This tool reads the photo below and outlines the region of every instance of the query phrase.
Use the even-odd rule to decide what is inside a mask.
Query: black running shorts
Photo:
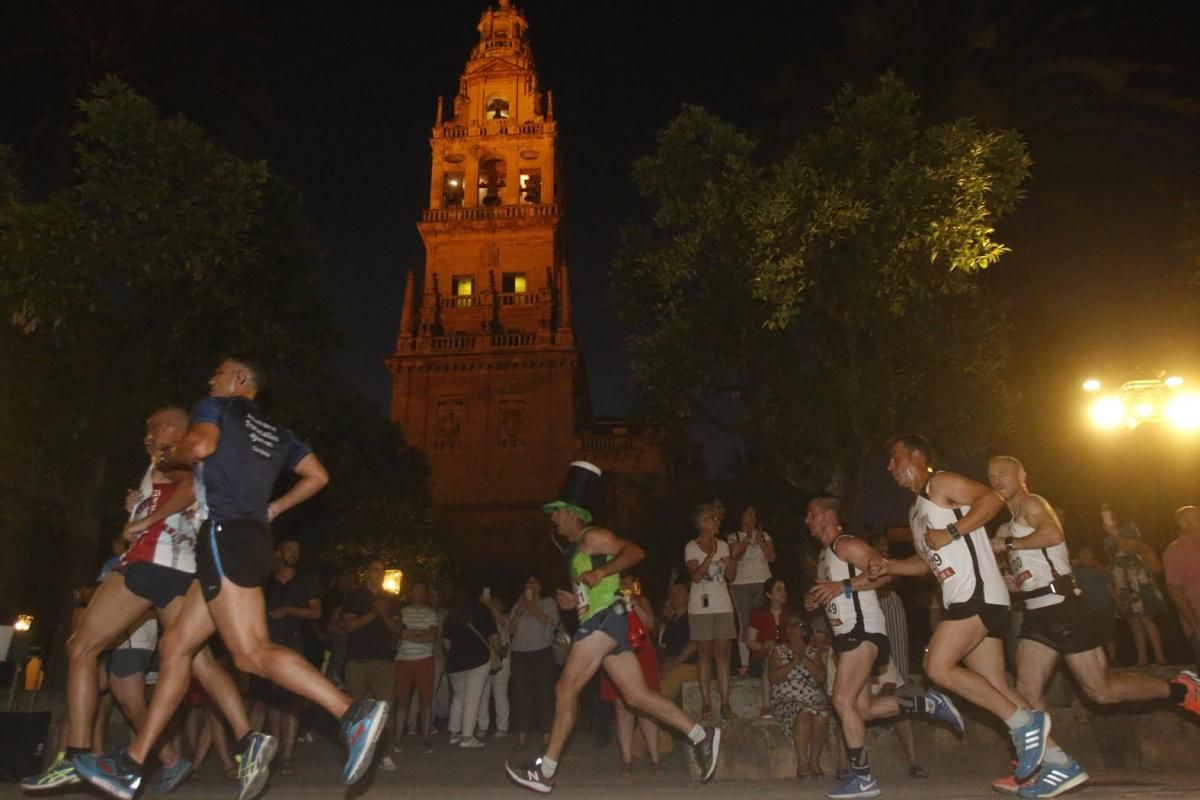
[[[1005,640],[1008,635],[1010,607],[998,605],[973,600],[969,600],[965,602],[952,604],[945,610],[945,620],[964,620],[976,616],[980,617],[987,631],[987,637]]]
[[[187,591],[194,579],[194,575],[164,565],[147,562],[135,562],[119,568],[123,576],[126,588],[134,594],[146,600],[159,609],[163,609],[177,597],[182,597]]]
[[[835,635],[832,643],[834,651],[840,654],[852,651],[856,649],[865,642],[871,642],[877,646],[877,654],[872,667],[872,673],[882,672],[886,668],[890,655],[890,641],[884,633],[871,633],[863,631],[852,630],[848,633]]]
[[[220,592],[222,578],[227,578],[237,586],[247,588],[263,588],[272,572],[274,553],[273,539],[269,526],[256,520],[240,519],[216,521],[209,519],[205,523],[197,539],[196,552],[197,577],[206,603],[214,600]]]
[[[1026,608],[1020,633],[1020,638],[1038,642],[1064,655],[1090,651],[1104,644],[1095,633],[1088,607],[1082,599],[1071,596],[1056,604],[1034,609]]]

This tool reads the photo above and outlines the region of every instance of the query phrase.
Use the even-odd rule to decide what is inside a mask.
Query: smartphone
[[[485,586],[482,590],[482,595],[485,600],[489,600],[491,597],[490,587]]]

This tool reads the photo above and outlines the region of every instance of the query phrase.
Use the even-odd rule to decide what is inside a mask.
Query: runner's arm
[[[283,513],[308,499],[323,489],[329,482],[328,474],[316,455],[310,452],[301,459],[293,471],[300,477],[288,492],[268,504],[268,521],[272,521]]]
[[[580,574],[580,580],[589,586],[594,586],[605,578],[614,575],[631,568],[643,559],[645,554],[642,548],[617,536],[610,531],[602,529],[588,531],[585,535],[585,542],[589,551],[596,554],[614,556],[611,560],[598,568]]]
[[[854,591],[866,591],[875,589],[891,583],[892,578],[888,575],[881,576],[875,580],[871,579],[868,573],[871,560],[880,556],[870,545],[860,539],[840,539],[835,548],[835,554],[840,558],[856,567],[859,573],[850,579],[851,587]]]
[[[927,562],[917,554],[903,559],[893,560],[881,558],[872,559],[869,566],[868,574],[877,578],[887,575],[898,576],[920,577],[929,574],[931,570]]]
[[[1036,496],[1029,496],[1022,502],[1021,512],[1028,524],[1034,527],[1034,531],[1026,537],[1006,539],[1005,544],[1011,543],[1012,549],[1021,550],[1027,549],[1032,550],[1046,548],[1065,542],[1065,536],[1057,517],[1044,499]]]
[[[162,505],[151,514],[142,519],[128,523],[124,528],[124,532],[127,537],[142,532],[158,522],[189,507],[195,500],[193,476],[189,473],[178,481],[176,488]]]
[[[961,533],[965,534],[986,525],[1005,505],[1000,495],[989,487],[959,474],[950,472],[941,472],[930,479],[929,493],[932,500],[940,506],[970,506],[970,511],[956,524]]]

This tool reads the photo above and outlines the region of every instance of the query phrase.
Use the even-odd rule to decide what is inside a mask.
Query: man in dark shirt
[[[195,406],[187,434],[162,460],[173,469],[195,468],[196,496],[208,518],[197,540],[197,579],[189,589],[177,621],[168,628],[160,647],[160,675],[145,725],[125,752],[103,756],[79,755],[74,759],[78,775],[118,800],[132,800],[142,784],[142,765],[186,694],[191,678],[191,658],[214,632],[219,632],[240,670],[266,678],[314,702],[339,719],[349,756],[342,774],[343,783],[354,783],[364,774],[387,715],[387,705],[369,701],[358,703],[332,685],[299,653],[269,641],[263,587],[271,572],[274,546],[268,522],[320,491],[328,481],[328,474],[314,453],[288,430],[269,421],[254,401],[266,383],[265,371],[257,358],[242,354],[224,358],[209,383],[210,395]],[[239,726],[233,733],[238,737],[240,800],[250,800],[264,788],[277,744],[274,738]],[[271,501],[274,483],[286,468],[298,478],[288,491]]]
[[[697,657],[697,645],[691,638],[688,616],[688,605],[690,597],[690,579],[682,578],[673,582],[668,592],[668,600],[663,612],[664,626],[662,636],[663,659],[660,692],[673,702],[677,702],[684,684],[698,678]]]
[[[299,542],[290,539],[281,542],[276,549],[277,566],[265,589],[268,628],[271,641],[304,654],[304,625],[306,621],[320,618],[321,604],[309,575],[297,571],[301,550]],[[294,774],[292,757],[298,730],[301,697],[270,682],[262,681],[265,685],[269,717],[269,728],[279,736],[281,752],[279,770],[282,775]]]

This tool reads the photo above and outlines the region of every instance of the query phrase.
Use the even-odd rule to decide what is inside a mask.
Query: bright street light
[[[1098,380],[1093,378],[1085,381],[1082,385],[1083,391],[1092,392],[1100,391],[1101,386],[1101,382]]]
[[[1177,395],[1168,405],[1165,412],[1165,416],[1172,425],[1183,430],[1195,430],[1200,428],[1200,394],[1187,393]]]
[[[1166,376],[1165,372],[1142,374],[1124,381],[1114,392],[1096,398],[1089,406],[1088,413],[1092,423],[1100,429],[1113,430],[1122,427],[1132,431],[1144,423],[1166,423],[1182,432],[1200,431],[1200,393],[1182,390],[1185,380],[1178,375]],[[1083,382],[1082,389],[1089,393],[1099,392],[1101,386],[1100,379],[1092,378]]]
[[[1106,429],[1115,429],[1123,423],[1125,416],[1125,408],[1120,398],[1115,396],[1107,396],[1097,400],[1091,405],[1090,416],[1094,424],[1098,427]]]

